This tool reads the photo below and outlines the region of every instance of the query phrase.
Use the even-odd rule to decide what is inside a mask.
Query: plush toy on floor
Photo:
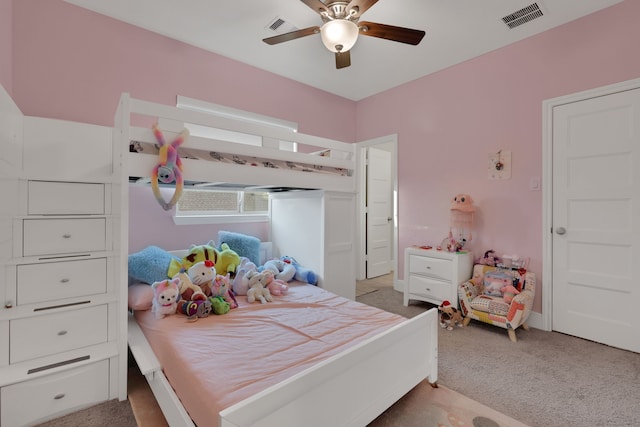
[[[157,123],[153,125],[152,129],[159,146],[159,162],[152,171],[151,182],[153,192],[159,204],[166,210],[172,209],[180,198],[183,188],[182,163],[177,151],[179,146],[183,143],[189,133],[186,128],[178,135],[174,141],[169,144],[165,141],[163,134]],[[175,188],[173,196],[169,202],[165,201],[159,190],[159,182],[165,184],[170,184],[175,182]]]
[[[260,301],[263,305],[268,302],[272,302],[272,297],[269,290],[263,285],[266,280],[267,276],[264,272],[253,275],[250,280],[250,288],[247,294],[247,300],[250,304],[256,301]]]
[[[179,295],[179,279],[166,280],[155,282],[151,285],[153,290],[154,296],[152,304],[152,310],[156,318],[160,319],[168,315],[174,314],[177,309],[177,303]]]
[[[463,321],[462,314],[454,307],[453,307],[449,301],[445,300],[438,308],[440,312],[440,326],[449,330],[453,330],[455,325],[462,327],[463,325]]]
[[[318,275],[311,270],[300,265],[293,257],[288,256],[284,256],[280,259],[286,263],[294,266],[295,270],[294,280],[295,280],[313,285],[318,285]]]

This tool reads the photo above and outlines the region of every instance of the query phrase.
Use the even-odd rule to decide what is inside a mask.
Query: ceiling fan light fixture
[[[344,19],[333,19],[323,24],[320,30],[322,41],[326,48],[332,52],[345,52],[350,50],[354,45],[358,37],[359,32],[358,27],[354,22]]]

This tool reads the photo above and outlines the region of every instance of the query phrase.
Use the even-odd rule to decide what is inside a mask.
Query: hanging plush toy
[[[180,198],[183,189],[182,162],[178,155],[178,148],[184,141],[189,133],[187,129],[184,129],[171,144],[167,144],[162,133],[157,124],[153,125],[152,129],[159,145],[159,162],[153,170],[151,181],[153,192],[159,204],[166,210],[172,209]],[[175,182],[175,188],[173,196],[169,202],[165,201],[160,192],[159,183],[170,184]]]

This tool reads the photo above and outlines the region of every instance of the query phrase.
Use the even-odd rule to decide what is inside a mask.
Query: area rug
[[[484,427],[527,427],[526,425],[516,420],[464,396],[440,384],[436,389],[432,387],[427,381],[423,381],[386,411],[373,421],[368,427]]]

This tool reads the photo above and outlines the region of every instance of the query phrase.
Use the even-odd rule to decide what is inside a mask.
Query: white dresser
[[[410,300],[418,300],[440,305],[444,300],[448,300],[454,307],[458,307],[458,285],[472,277],[473,257],[471,253],[452,253],[431,249],[424,249],[413,247],[407,247],[405,253],[404,305],[407,306]]]
[[[15,115],[12,120],[14,126],[11,135],[2,135],[16,148],[2,160],[11,164],[11,173],[0,177],[0,184],[7,192],[9,207],[1,208],[0,231],[0,258],[2,271],[0,281],[0,426],[31,425],[110,398],[126,398],[126,338],[122,332],[125,318],[118,285],[119,267],[118,235],[120,201],[115,195],[113,150],[111,128],[77,123]],[[10,112],[2,111],[4,122]]]

